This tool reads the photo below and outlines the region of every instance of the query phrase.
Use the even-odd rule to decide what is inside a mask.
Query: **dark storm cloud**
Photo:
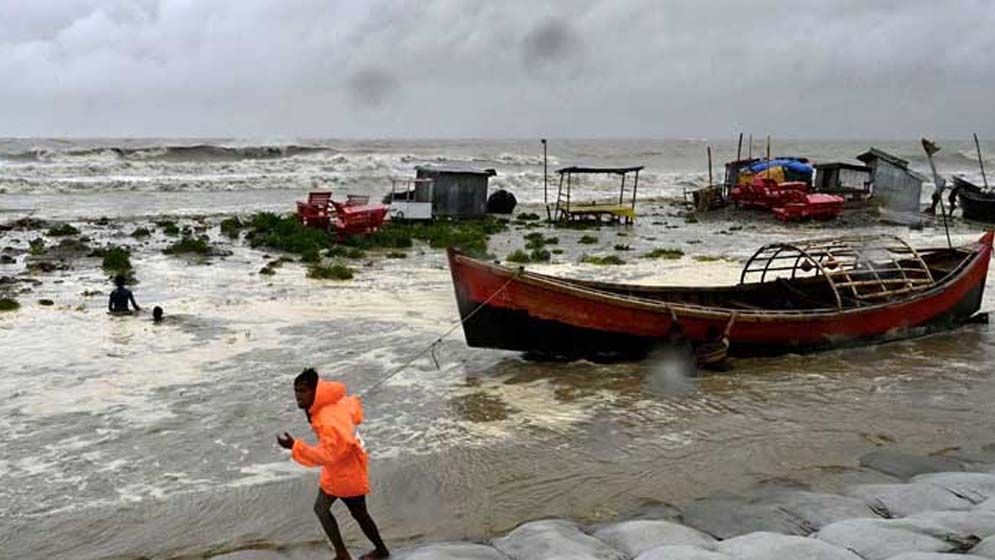
[[[579,72],[583,46],[582,40],[567,22],[560,19],[552,18],[542,22],[526,34],[522,43],[522,51],[523,63],[528,71],[538,78],[551,74],[555,77]]]
[[[27,2],[0,0],[0,135],[503,136],[684,136],[729,135],[740,129],[783,136],[906,137],[920,134],[964,136],[969,129],[995,135],[991,100],[995,85],[995,13],[989,0],[813,0],[808,2],[772,0],[563,0],[551,2],[463,0],[373,2],[313,0],[214,2],[186,0],[75,0]]]
[[[396,79],[388,72],[375,68],[368,68],[359,71],[352,75],[349,81],[349,88],[352,99],[357,103],[364,106],[376,108],[385,106],[398,92],[398,84]]]

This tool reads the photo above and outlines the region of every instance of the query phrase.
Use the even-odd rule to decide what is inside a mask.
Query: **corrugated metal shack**
[[[857,156],[858,160],[866,164],[870,169],[870,182],[873,196],[880,208],[882,217],[890,221],[903,224],[911,224],[920,222],[920,212],[922,185],[926,178],[908,168],[908,161],[873,147],[866,152]]]
[[[816,175],[814,189],[817,192],[842,196],[849,201],[865,200],[871,196],[871,182],[870,178],[871,168],[867,166],[843,162],[833,162],[829,163],[815,164]]]
[[[492,169],[481,170],[466,168],[447,168],[419,166],[415,168],[417,179],[431,179],[433,183],[433,193],[432,208],[433,216],[467,218],[485,216],[487,211],[488,179],[497,173]]]

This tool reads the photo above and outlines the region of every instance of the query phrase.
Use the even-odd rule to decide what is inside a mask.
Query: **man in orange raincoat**
[[[341,499],[376,549],[362,556],[364,560],[387,558],[389,553],[381,538],[377,527],[367,510],[365,497],[369,492],[367,469],[368,458],[356,433],[356,427],[362,420],[362,407],[357,396],[346,396],[345,384],[320,380],[314,368],[307,368],[294,381],[295,397],[299,408],[303,409],[318,439],[317,445],[312,446],[285,433],[277,438],[279,445],[292,451],[292,459],[307,467],[322,467],[319,488],[314,510],[336,552],[335,560],[347,560],[351,559],[330,509],[336,499]]]

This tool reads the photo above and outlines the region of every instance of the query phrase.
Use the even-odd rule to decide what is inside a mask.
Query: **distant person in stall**
[[[314,510],[335,551],[335,560],[351,560],[350,555],[344,543],[336,521],[330,510],[336,500],[341,499],[375,549],[361,557],[362,560],[386,559],[389,554],[376,525],[367,510],[366,497],[370,490],[367,470],[368,458],[357,432],[357,426],[362,420],[362,407],[358,397],[346,395],[346,387],[343,383],[320,380],[314,368],[307,368],[294,379],[294,392],[298,407],[303,410],[318,439],[317,445],[310,445],[285,433],[276,439],[280,446],[291,451],[293,460],[307,467],[321,467],[319,490],[314,506]]]
[[[133,312],[129,307],[129,302],[135,312],[142,310],[136,302],[133,293],[125,287],[126,282],[126,278],[124,274],[119,274],[114,278],[114,283],[117,288],[110,293],[108,308],[110,313],[117,315],[133,314]]]

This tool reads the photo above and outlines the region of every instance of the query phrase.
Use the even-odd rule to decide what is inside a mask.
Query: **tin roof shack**
[[[497,173],[492,169],[480,170],[465,168],[445,168],[418,166],[416,170],[416,179],[429,179],[433,180],[432,215],[438,217],[472,218],[484,216],[487,211],[487,198],[488,180]]]
[[[871,191],[883,218],[888,221],[903,224],[914,224],[920,222],[920,211],[922,184],[926,177],[909,169],[907,161],[873,147],[865,153],[858,155],[856,159],[865,163],[870,169],[870,177]]]
[[[866,200],[871,197],[871,183],[870,178],[871,168],[867,166],[841,162],[815,164],[815,178],[814,191],[817,192],[841,196],[849,202],[858,202]]]

